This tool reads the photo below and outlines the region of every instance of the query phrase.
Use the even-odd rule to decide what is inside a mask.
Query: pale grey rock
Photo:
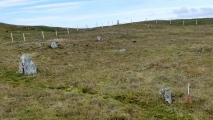
[[[102,39],[99,35],[97,38],[97,41],[101,41]]]
[[[55,43],[57,42],[52,42],[51,44],[51,48],[56,49],[54,48],[58,48],[57,44]]]
[[[31,59],[27,54],[23,54],[20,58],[19,71],[20,74],[28,75],[37,73],[37,67],[36,66]]]
[[[170,88],[160,88],[159,90],[159,94],[161,94],[163,99],[170,104],[172,103],[172,94],[170,90],[168,89]]]
[[[120,52],[126,52],[126,49],[122,49],[120,50],[118,51]]]

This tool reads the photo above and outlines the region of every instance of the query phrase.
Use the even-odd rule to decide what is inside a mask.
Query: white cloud
[[[213,17],[213,8],[209,7],[195,8],[191,8],[181,7],[183,8],[173,10],[173,12],[177,17],[178,18],[194,18],[209,17]]]
[[[1,0],[0,3],[0,8],[4,8],[18,6],[29,5],[44,1],[45,0]]]

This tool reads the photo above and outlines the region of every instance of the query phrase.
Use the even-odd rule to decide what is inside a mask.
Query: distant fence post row
[[[43,30],[41,33],[42,40],[43,39],[44,40],[45,39],[45,35]],[[14,41],[14,37],[12,32],[10,35],[12,43]],[[23,35],[23,41],[26,41],[26,37],[24,33],[23,33],[22,37]],[[55,30],[55,36],[58,37],[58,32],[59,31]],[[70,31],[68,27],[66,33],[69,34],[70,34]],[[186,21],[182,20],[182,25],[185,26],[185,22]],[[195,20],[195,24],[197,27],[198,23],[198,20]],[[159,23],[157,19],[156,18],[155,22],[157,25]],[[171,25],[172,24],[172,20],[169,20],[169,24]],[[78,24],[76,30],[79,31],[79,29]],[[110,22],[108,20],[108,26],[110,26]],[[86,25],[87,30],[89,28],[87,24]],[[118,19],[117,25],[119,25],[119,21]],[[98,27],[98,23],[96,23],[96,27]],[[103,24],[103,22],[101,27],[103,28],[104,27]],[[131,18],[131,23],[133,23],[132,19]],[[146,19],[145,23],[148,22]],[[112,24],[113,26],[113,22],[112,20]],[[173,20],[176,21],[178,20]],[[36,30],[37,32],[37,29]]]

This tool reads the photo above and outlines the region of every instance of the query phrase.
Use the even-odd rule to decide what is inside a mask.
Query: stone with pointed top
[[[55,43],[57,42],[52,42],[51,44],[51,48],[56,49],[54,48],[58,48],[57,44]]]
[[[24,54],[20,57],[19,72],[20,73],[26,75],[28,75],[33,74],[37,72],[37,67],[36,66],[33,62],[29,56],[30,55]]]

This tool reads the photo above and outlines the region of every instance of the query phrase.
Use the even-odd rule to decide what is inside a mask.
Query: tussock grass
[[[35,30],[48,32],[49,36],[44,41],[41,38],[29,39],[24,42],[18,35],[14,42],[11,42],[8,33],[1,34],[0,49],[1,53],[0,70],[0,98],[0,119],[86,119],[90,120],[95,119],[129,120],[148,119],[184,119],[203,119],[207,120],[213,119],[213,110],[212,106],[213,92],[212,72],[213,68],[212,57],[212,44],[211,24],[209,19],[202,19],[200,26],[190,25],[194,20],[190,20],[186,21],[187,26],[179,25],[179,20],[176,24],[169,25],[167,21],[158,21],[158,24],[152,21],[101,28],[96,28],[88,30],[73,30],[69,35],[65,34],[59,34],[59,38],[55,37],[54,28],[44,27],[29,27],[14,26],[2,24],[0,29],[2,33],[7,29],[15,31],[32,33],[30,38],[37,34]],[[24,53],[28,53],[38,68],[38,73],[30,76],[25,76],[18,73],[19,58]],[[158,94],[159,87],[169,87],[172,92],[173,102],[171,105],[163,101],[162,96]],[[187,91],[187,82],[191,82],[191,101],[190,105],[186,105]],[[59,46],[59,49],[51,49],[50,45],[52,41],[56,41]],[[95,41],[98,35],[105,39],[99,43]],[[122,53],[118,51],[123,48],[128,51]],[[57,31],[66,31],[66,29],[61,28]]]

